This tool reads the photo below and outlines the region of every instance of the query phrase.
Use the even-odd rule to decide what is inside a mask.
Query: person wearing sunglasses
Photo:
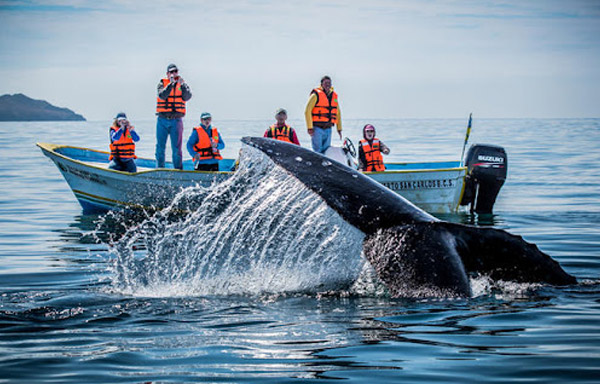
[[[340,108],[337,93],[334,91],[331,78],[326,75],[321,78],[321,85],[311,91],[305,110],[305,119],[308,133],[311,137],[311,142],[313,150],[320,153],[325,153],[331,144],[332,127],[335,125],[340,139],[342,138],[342,126]]]
[[[190,100],[192,96],[190,88],[180,75],[176,64],[169,64],[167,68],[166,77],[160,80],[157,89],[157,104],[156,111],[157,117],[156,134],[157,140],[155,154],[157,168],[165,168],[165,151],[167,139],[170,138],[171,143],[173,166],[176,169],[182,169],[182,148],[183,126],[183,118],[186,113],[186,102]]]
[[[187,148],[194,161],[194,169],[200,171],[215,172],[219,171],[219,160],[223,159],[219,151],[225,148],[225,144],[217,128],[212,125],[212,118],[211,114],[207,112],[203,112],[200,117],[201,124],[193,129],[187,143]]]
[[[391,152],[388,147],[375,137],[375,127],[370,124],[366,124],[363,128],[363,138],[359,143],[358,153],[359,159],[359,165],[358,169],[367,172],[382,172],[386,169],[383,160],[382,153],[387,155]]]

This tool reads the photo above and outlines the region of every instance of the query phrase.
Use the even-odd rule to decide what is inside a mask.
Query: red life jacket
[[[291,139],[290,138],[291,130],[291,126],[287,125],[283,126],[284,127],[279,127],[278,128],[276,124],[274,124],[270,126],[270,137],[274,138],[274,139],[290,143],[293,143]]]
[[[385,165],[384,167],[381,151],[381,147],[379,139],[374,138],[371,145],[366,139],[362,139],[359,143],[363,150],[365,156],[366,162],[364,171],[372,171],[381,172],[385,170]]]
[[[111,142],[109,146],[111,152],[109,158],[110,161],[114,158],[123,160],[126,159],[137,158],[135,155],[135,144],[130,133],[129,128],[125,128],[125,130],[119,139]],[[109,134],[111,135],[119,129],[119,127],[111,126],[109,130]]]
[[[213,159],[222,160],[219,150],[212,148],[210,138],[202,127],[198,126],[193,128],[197,131],[198,138],[198,142],[193,146],[194,151],[200,154],[199,160],[204,160]],[[216,127],[211,127],[211,137],[214,142],[218,144],[219,140],[219,135],[218,131]]]
[[[338,107],[338,96],[336,92],[332,90],[332,91],[328,96],[321,87],[313,89],[311,93],[315,93],[317,97],[317,101],[312,110],[312,117],[313,123],[317,123],[316,126],[328,125],[329,127],[337,123]]]
[[[177,112],[181,113],[185,115],[186,111],[186,102],[183,100],[182,95],[181,85],[177,84],[176,86],[172,88],[171,92],[165,101],[157,97],[157,104],[156,111],[157,113],[172,112]],[[162,81],[164,87],[166,88],[170,82],[168,78],[163,78]]]

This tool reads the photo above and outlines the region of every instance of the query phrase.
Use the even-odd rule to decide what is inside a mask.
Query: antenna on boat
[[[461,166],[465,165],[463,163],[465,149],[468,141],[472,125],[472,113],[470,113],[468,123],[466,134],[462,150],[461,158],[460,163]]]

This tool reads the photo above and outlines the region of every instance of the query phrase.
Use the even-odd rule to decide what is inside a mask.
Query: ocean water
[[[482,278],[471,280],[475,296],[469,299],[392,299],[372,274],[361,253],[363,236],[296,181],[251,152],[243,154],[253,165],[223,185],[183,190],[177,199],[202,201],[198,210],[184,216],[165,211],[152,216],[85,215],[55,165],[34,145],[38,141],[106,149],[109,120],[93,122],[0,123],[0,382],[119,383],[163,382],[274,383],[296,382],[417,383],[444,382],[467,383],[598,383],[600,374],[600,119],[474,119],[470,142],[502,145],[508,153],[509,175],[490,218],[463,213],[439,215],[444,220],[503,228],[536,244],[580,280],[576,286],[563,287],[497,282]],[[356,143],[366,122],[376,125],[378,137],[393,150],[386,161],[456,160],[460,157],[467,119],[345,120],[345,132]],[[240,136],[261,135],[270,121],[215,121],[226,143],[225,157],[236,158],[241,147]],[[137,155],[153,158],[154,121],[133,121],[141,137]],[[309,145],[307,134],[301,129],[297,132],[304,147]],[[194,122],[186,120],[185,139]]]

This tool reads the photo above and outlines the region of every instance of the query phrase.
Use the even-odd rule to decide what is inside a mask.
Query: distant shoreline
[[[86,121],[85,117],[67,108],[56,107],[46,101],[33,99],[21,93],[12,95],[7,94],[0,96],[0,121],[9,122],[31,122],[54,121]]]

